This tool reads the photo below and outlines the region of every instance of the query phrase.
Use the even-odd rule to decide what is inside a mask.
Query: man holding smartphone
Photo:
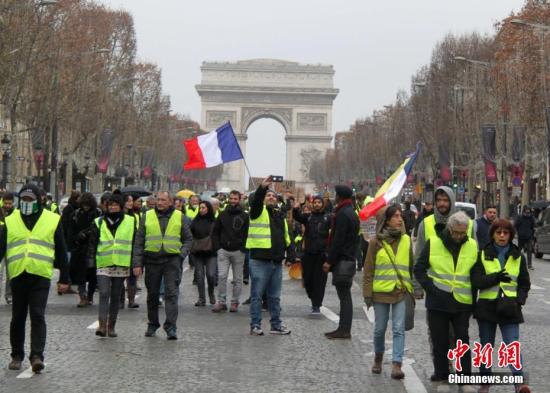
[[[278,206],[276,193],[269,188],[273,181],[272,176],[268,176],[259,186],[250,202],[250,221],[246,245],[250,252],[251,301],[250,308],[251,323],[250,334],[257,336],[264,335],[261,325],[262,294],[266,293],[268,301],[268,306],[271,318],[271,334],[282,335],[288,335],[291,331],[284,326],[280,318],[280,299],[282,284],[282,263],[286,256],[287,262],[293,262],[294,258],[291,247],[291,241],[288,231],[288,226],[285,215]]]

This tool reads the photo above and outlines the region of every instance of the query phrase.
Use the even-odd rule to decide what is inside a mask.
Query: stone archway
[[[294,62],[269,59],[259,59],[234,62],[204,62],[201,67],[202,77],[201,84],[196,86],[197,91],[201,98],[201,125],[208,130],[214,129],[229,120],[232,124],[243,152],[246,156],[247,129],[255,121],[262,118],[271,118],[281,123],[286,133],[285,139],[287,147],[285,179],[296,181],[296,185],[309,192],[313,190],[314,185],[307,176],[307,170],[303,156],[305,152],[323,152],[330,147],[332,139],[332,105],[339,91],[333,87],[334,68],[329,65],[304,65]],[[245,168],[242,160],[225,165],[222,177],[218,182],[219,187],[226,187],[240,189],[244,188]]]

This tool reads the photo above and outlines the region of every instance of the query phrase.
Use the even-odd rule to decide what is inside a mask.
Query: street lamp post
[[[515,18],[510,21],[513,25],[531,28],[538,32],[539,31],[541,64],[541,80],[542,78],[541,88],[544,90],[542,96],[544,100],[544,106],[546,107],[548,102],[547,97],[548,90],[546,84],[545,67],[546,69],[545,58],[545,52],[544,48],[545,44],[545,34],[550,32],[550,25],[531,22]],[[550,200],[550,130],[548,125],[546,128],[546,171],[545,169],[546,175],[546,200]]]
[[[4,134],[3,138],[0,141],[1,148],[2,152],[2,176],[1,187],[3,190],[6,186],[8,179],[8,161],[10,157],[10,149],[11,141],[8,136],[8,134]]]

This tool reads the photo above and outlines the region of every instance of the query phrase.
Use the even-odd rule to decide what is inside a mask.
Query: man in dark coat
[[[531,208],[527,206],[523,207],[522,215],[515,221],[514,226],[516,230],[518,237],[518,247],[526,253],[528,269],[534,270],[532,263],[532,257],[533,239],[535,231],[535,219],[532,214]]]
[[[293,216],[295,221],[305,226],[304,241],[304,253],[302,257],[303,283],[308,296],[312,304],[311,314],[315,315],[320,314],[320,308],[322,304],[324,296],[327,278],[327,273],[322,270],[323,263],[327,261],[326,246],[330,228],[330,219],[329,214],[325,213],[323,200],[321,196],[315,196],[313,200],[312,209],[311,213],[306,214],[300,211],[300,204],[297,203],[293,211]]]
[[[359,220],[354,208],[352,200],[352,189],[344,185],[339,185],[335,187],[337,205],[335,209],[330,233],[328,255],[327,261],[323,265],[324,272],[333,271],[339,264],[354,260],[353,269],[355,272],[355,266],[356,252],[358,245]],[[353,314],[353,305],[351,295],[352,278],[348,283],[339,283],[335,285],[338,297],[340,301],[340,316],[338,328],[334,331],[324,334],[329,339],[350,339]]]
[[[492,223],[497,217],[497,209],[495,205],[489,205],[486,209],[483,216],[476,220],[477,227],[476,232],[476,237],[478,242],[478,246],[481,251],[485,246],[490,243],[489,232],[490,227]]]

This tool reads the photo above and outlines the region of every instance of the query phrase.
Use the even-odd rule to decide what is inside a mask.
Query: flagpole
[[[254,189],[256,189],[256,185],[254,180],[252,176],[246,160],[244,155],[241,149],[240,145],[236,136],[233,128],[230,121],[226,122],[228,123],[231,129],[237,145],[241,154],[242,158],[243,156],[243,161],[247,172],[252,183]]]

